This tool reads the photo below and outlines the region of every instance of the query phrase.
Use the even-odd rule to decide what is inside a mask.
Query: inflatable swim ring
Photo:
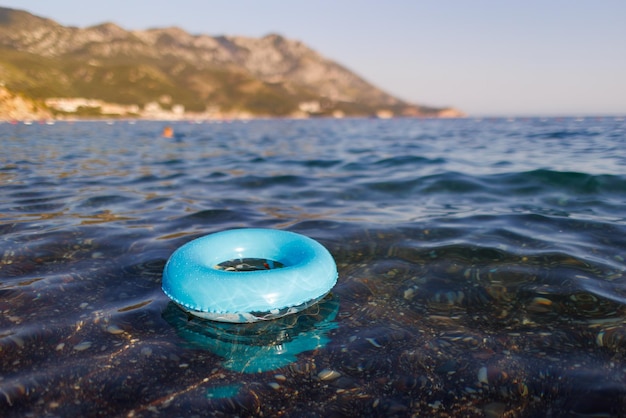
[[[303,310],[321,300],[336,283],[338,275],[335,262],[329,252],[315,240],[296,233],[278,230],[249,228],[219,232],[196,239],[182,246],[174,252],[165,265],[163,275],[162,288],[166,295],[185,310],[199,317],[216,321],[240,323],[274,319]]]

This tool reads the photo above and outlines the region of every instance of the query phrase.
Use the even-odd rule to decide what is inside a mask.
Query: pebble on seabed
[[[542,297],[535,297],[532,301],[528,307],[528,310],[537,313],[544,313],[552,311],[552,300]]]
[[[124,330],[123,330],[116,325],[109,325],[106,329],[106,330],[108,333],[116,335],[116,334],[120,334],[124,333]]]
[[[74,346],[73,349],[77,351],[82,351],[87,349],[91,347],[92,343],[93,342],[88,341],[84,341]]]
[[[334,380],[340,377],[342,373],[336,372],[338,371],[327,369],[323,369],[318,375],[319,379],[323,381],[329,381]]]
[[[478,372],[477,377],[480,383],[488,384],[489,383],[487,369],[486,367],[481,367]]]

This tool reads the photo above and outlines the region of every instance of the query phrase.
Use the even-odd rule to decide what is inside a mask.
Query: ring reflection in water
[[[323,347],[330,341],[326,333],[338,326],[335,321],[339,308],[339,301],[331,294],[315,305],[296,314],[270,321],[238,324],[216,322],[195,317],[188,314],[172,302],[168,303],[162,317],[173,327],[188,347],[206,349],[223,358],[223,367],[237,372],[252,373],[271,371],[285,366],[297,360],[297,355]]]

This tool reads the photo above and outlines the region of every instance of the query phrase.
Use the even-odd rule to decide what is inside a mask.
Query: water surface
[[[618,416],[626,414],[626,224],[623,206],[626,202],[626,121],[615,118],[558,119],[420,120],[284,120],[173,125],[177,139],[160,138],[163,122],[83,122],[48,125],[0,125],[0,410],[3,416],[203,416],[207,415],[274,416]],[[234,327],[188,319],[160,290],[162,268],[173,251],[192,239],[212,232],[241,227],[277,228],[302,233],[320,241],[335,256],[340,278],[332,294],[317,307],[277,322]]]

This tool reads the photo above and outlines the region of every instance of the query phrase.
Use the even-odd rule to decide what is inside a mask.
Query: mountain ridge
[[[126,106],[134,106],[140,112],[125,111],[141,118],[147,106],[168,113],[177,105],[177,115],[322,116],[336,115],[357,116],[457,116],[461,113],[451,108],[436,108],[408,103],[393,96],[376,87],[338,63],[326,58],[303,43],[273,33],[262,37],[194,35],[177,26],[128,31],[112,22],[81,28],[61,25],[53,20],[36,16],[25,11],[0,7],[0,84],[10,91],[36,101],[79,98]],[[52,107],[53,113],[64,113]]]

